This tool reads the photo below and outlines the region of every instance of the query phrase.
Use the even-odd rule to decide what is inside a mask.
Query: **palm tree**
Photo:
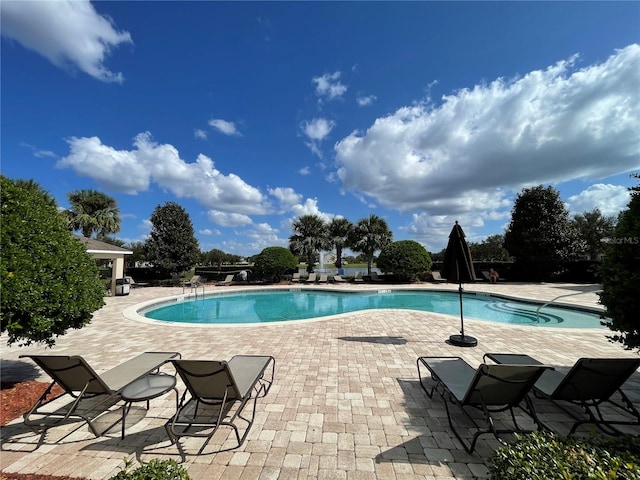
[[[329,223],[328,227],[330,236],[330,240],[332,244],[336,249],[336,260],[335,265],[338,269],[342,268],[342,255],[343,249],[347,244],[348,235],[353,226],[350,221],[343,217],[336,217]]]
[[[368,275],[371,275],[371,270],[375,252],[381,249],[392,242],[393,234],[389,229],[385,220],[373,214],[368,218],[364,218],[358,221],[349,234],[348,245],[353,251],[362,253],[367,259]]]
[[[290,243],[289,248],[294,255],[305,257],[307,261],[307,272],[312,274],[317,254],[322,250],[327,250],[331,248],[331,244],[327,227],[324,221],[318,215],[304,215],[295,220],[292,225],[294,233],[289,239]]]
[[[73,191],[67,195],[72,209],[66,211],[69,221],[70,228],[73,230],[81,230],[83,236],[89,238],[96,232],[102,235],[107,235],[110,233],[116,233],[120,231],[120,223],[119,210],[116,200],[109,196],[101,192],[89,189]]]

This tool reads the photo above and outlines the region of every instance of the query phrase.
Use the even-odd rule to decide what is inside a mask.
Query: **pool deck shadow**
[[[305,479],[488,478],[488,461],[498,442],[490,435],[482,436],[473,455],[467,454],[449,429],[442,398],[429,399],[417,384],[416,358],[420,356],[459,356],[477,367],[486,352],[523,353],[560,368],[569,368],[580,357],[622,357],[637,356],[605,338],[612,333],[606,329],[571,329],[517,326],[465,319],[465,332],[479,339],[476,348],[461,348],[445,343],[460,328],[459,316],[404,310],[367,310],[309,322],[293,322],[252,326],[183,325],[158,322],[140,322],[124,317],[123,310],[147,301],[182,294],[182,287],[132,289],[129,296],[105,297],[105,306],[95,314],[91,324],[58,338],[52,350],[40,345],[7,347],[7,336],[0,337],[1,373],[17,380],[35,379],[49,382],[47,375],[26,366],[18,357],[23,354],[51,354],[82,355],[100,373],[144,351],[178,351],[187,359],[227,360],[238,354],[274,355],[276,362],[275,383],[267,396],[258,400],[255,423],[242,447],[229,452],[188,455],[184,464],[193,480],[288,478]],[[124,465],[124,455],[146,462],[152,458],[180,459],[176,448],[170,444],[163,426],[175,411],[175,396],[168,395],[153,399],[144,418],[132,419],[122,440],[117,431],[96,439],[86,428],[74,424],[51,429],[41,445],[37,445],[38,435],[27,431],[19,418],[3,429],[0,457],[0,471],[60,475],[103,480],[117,474]],[[505,284],[465,284],[465,292],[478,291],[546,301],[584,286],[572,284]],[[595,292],[563,299],[564,303],[593,308],[599,307]],[[427,283],[419,285],[392,285],[392,289],[415,288],[457,291],[457,285]],[[640,374],[635,374],[624,388],[632,400],[640,401]],[[314,289],[379,289],[379,285],[310,285]],[[225,293],[248,288],[234,285],[225,287]],[[216,291],[216,287],[207,284],[205,291]],[[168,364],[162,371],[174,373]],[[180,394],[186,388],[179,381]]]

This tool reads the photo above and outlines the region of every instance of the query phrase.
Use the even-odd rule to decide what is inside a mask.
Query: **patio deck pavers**
[[[26,361],[18,360],[19,354],[51,352],[84,355],[99,373],[142,351],[180,351],[185,359],[228,359],[237,354],[273,354],[277,363],[275,383],[268,396],[259,400],[255,423],[245,443],[236,451],[211,453],[226,442],[228,432],[218,431],[201,456],[189,455],[185,464],[192,479],[271,479],[419,479],[484,478],[488,476],[487,460],[499,443],[489,434],[480,438],[475,454],[467,454],[448,427],[444,405],[439,395],[430,400],[419,386],[415,361],[420,355],[461,356],[474,366],[480,363],[485,352],[522,352],[555,366],[568,367],[582,356],[636,356],[606,339],[609,330],[538,328],[504,325],[465,318],[465,332],[478,338],[477,348],[460,348],[444,343],[459,327],[459,318],[427,312],[395,310],[363,311],[320,320],[252,326],[187,326],[133,321],[122,314],[127,307],[151,299],[183,293],[181,288],[142,288],[132,290],[129,296],[109,297],[90,325],[58,339],[52,351],[40,346],[6,347],[6,337],[1,337],[2,380],[49,379]],[[97,439],[83,426],[76,424],[51,429],[42,441],[17,420],[1,429],[0,470],[10,472],[67,475],[98,480],[111,478],[123,467],[126,456],[140,462],[159,457],[181,461],[176,447],[171,445],[162,426],[175,410],[174,398],[170,395],[152,400],[149,412],[134,407],[127,421],[127,437],[120,439],[118,428]],[[477,284],[465,285],[466,291],[484,291],[545,300],[595,287],[569,284]],[[565,303],[597,307],[597,296],[592,293],[560,299]],[[541,417],[563,428],[563,418],[551,405],[541,405]],[[635,375],[624,388],[635,402],[640,400],[640,375]],[[186,451],[198,451],[201,439],[185,439]],[[458,285],[424,283],[425,288],[456,290]],[[207,291],[224,289],[229,292],[241,287],[207,287]],[[381,285],[355,285],[360,289],[378,289]],[[355,288],[351,285],[328,285],[320,288]],[[525,426],[531,422],[522,415]]]

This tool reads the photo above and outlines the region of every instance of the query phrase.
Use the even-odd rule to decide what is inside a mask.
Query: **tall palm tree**
[[[336,260],[335,265],[338,269],[342,268],[342,256],[343,248],[347,245],[348,235],[353,226],[350,221],[343,217],[336,217],[329,223],[328,227],[330,236],[330,240],[332,244],[336,249]]]
[[[69,218],[70,229],[74,230],[81,230],[83,236],[89,238],[96,232],[102,235],[107,235],[110,233],[116,233],[120,231],[120,221],[119,210],[116,200],[109,196],[101,192],[90,189],[88,190],[79,190],[68,193],[68,198],[72,209],[66,211]]]
[[[349,233],[348,245],[352,250],[362,253],[367,259],[368,275],[371,275],[371,270],[375,252],[381,249],[392,242],[393,234],[389,229],[385,220],[371,213],[370,217],[359,220]]]
[[[290,244],[289,249],[295,255],[305,257],[307,261],[307,272],[312,273],[316,257],[321,250],[327,250],[331,248],[331,244],[327,227],[324,221],[317,215],[304,215],[293,221],[292,225],[294,233],[289,239]]]

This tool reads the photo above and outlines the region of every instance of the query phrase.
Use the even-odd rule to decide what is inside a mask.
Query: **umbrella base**
[[[453,335],[449,337],[449,341],[452,345],[456,346],[465,347],[476,347],[478,342],[476,338],[466,335]]]

